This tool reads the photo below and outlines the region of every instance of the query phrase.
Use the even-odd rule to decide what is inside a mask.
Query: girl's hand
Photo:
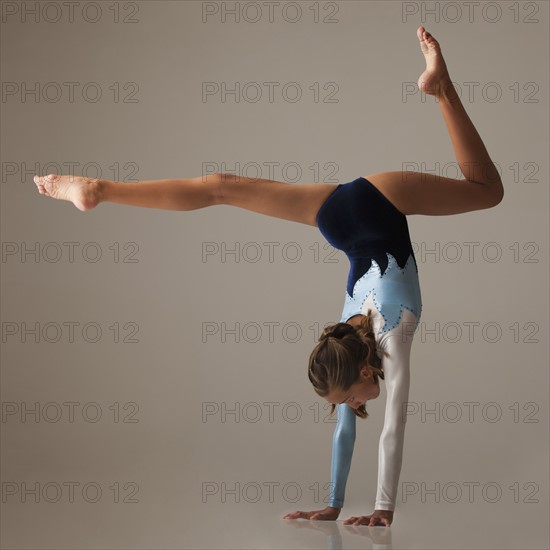
[[[367,516],[351,517],[344,521],[344,525],[357,525],[380,526],[390,526],[393,520],[393,511],[385,510],[375,510],[373,514]]]
[[[325,509],[321,510],[306,512],[298,511],[284,515],[283,519],[299,519],[322,520],[336,520],[340,513],[341,508],[326,507]]]

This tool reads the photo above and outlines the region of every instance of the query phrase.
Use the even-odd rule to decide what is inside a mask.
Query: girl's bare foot
[[[50,174],[46,176],[35,176],[34,181],[40,193],[53,198],[71,201],[79,210],[86,211],[90,210],[96,206],[101,201],[101,189],[100,180],[90,178],[68,175],[60,175]]]
[[[421,75],[418,81],[418,85],[420,90],[429,95],[434,95],[438,96],[442,95],[447,87],[453,86],[444,60],[442,55],[440,46],[437,40],[421,26],[417,30],[417,35],[419,39],[422,52],[426,60],[426,69]]]

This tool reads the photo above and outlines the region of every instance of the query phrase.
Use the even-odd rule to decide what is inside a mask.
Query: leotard
[[[390,356],[381,356],[387,397],[384,424],[379,443],[379,466],[375,509],[395,510],[402,459],[406,418],[404,407],[408,401],[410,378],[410,355],[413,336],[419,322],[422,307],[417,265],[411,242],[406,217],[385,196],[381,191],[365,178],[361,177],[351,182],[338,185],[321,206],[317,215],[317,225],[322,234],[331,245],[345,253],[350,262],[350,267],[341,322],[346,322],[355,315],[367,314],[368,308],[372,310],[374,332],[379,344]],[[347,404],[337,404],[337,421],[333,437],[329,506],[343,508],[346,484],[350,468],[356,435],[356,415]]]

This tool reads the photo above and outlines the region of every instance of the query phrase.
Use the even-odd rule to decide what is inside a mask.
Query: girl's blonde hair
[[[355,327],[347,323],[339,323],[326,327],[320,337],[319,342],[310,355],[308,370],[308,376],[318,396],[324,397],[334,390],[346,391],[354,384],[360,381],[360,370],[365,364],[372,368],[374,383],[379,383],[378,377],[384,379],[381,355],[388,356],[386,352],[379,347],[375,338],[372,325],[371,310],[369,309],[366,315],[362,318],[359,326]],[[366,419],[369,415],[364,404],[354,410],[355,415]],[[330,414],[334,413],[336,405],[332,404]]]

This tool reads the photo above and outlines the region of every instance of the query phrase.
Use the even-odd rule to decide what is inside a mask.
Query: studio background
[[[264,11],[257,23],[239,2],[240,21],[222,11],[222,2],[142,1],[128,3],[102,2],[100,19],[78,3],[72,23],[65,10],[58,22],[47,21],[55,11],[12,15],[3,2],[1,65],[3,87],[1,137],[2,325],[1,544],[3,548],[362,548],[368,545],[402,548],[543,548],[548,546],[548,3],[496,2],[502,17],[477,10],[470,22],[464,4],[460,19],[440,11],[438,19],[421,11],[423,2],[299,2],[302,12],[274,9],[272,22],[265,2],[251,2]],[[293,183],[345,183],[376,172],[409,169],[462,178],[436,99],[420,94],[415,83],[425,66],[415,31],[422,23],[440,42],[452,79],[460,88],[462,101],[502,176],[506,196],[497,208],[448,217],[408,216],[422,290],[423,314],[412,352],[410,401],[418,410],[408,418],[398,500],[390,540],[377,540],[371,529],[345,529],[340,520],[372,512],[376,493],[378,450],[386,393],[368,404],[369,420],[360,420],[345,504],[337,524],[312,525],[280,519],[288,512],[326,507],[334,421],[307,379],[307,360],[323,326],[340,320],[349,265],[346,255],[329,247],[318,229],[226,206],[186,212],[163,211],[104,203],[89,213],[37,193],[33,174],[64,173],[122,181],[195,177],[208,172],[232,172]]]

